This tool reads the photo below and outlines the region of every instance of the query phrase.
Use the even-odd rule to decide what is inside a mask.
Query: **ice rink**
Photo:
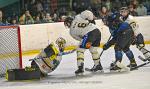
[[[101,57],[101,61],[102,65],[104,68],[104,73],[90,73],[86,71],[85,70],[85,75],[81,77],[82,76],[75,76],[74,72],[77,68],[76,61],[76,55],[75,51],[74,53],[63,56],[63,58],[60,64],[56,70],[49,74],[49,76],[40,80],[32,81],[21,81],[9,82],[5,80],[7,79],[1,78],[0,79],[0,89],[150,89],[150,65],[147,65],[138,69],[138,70],[128,72],[118,73],[110,73],[108,69],[110,64],[114,58],[114,52],[113,48],[109,48],[111,49],[106,50]],[[91,59],[91,55],[88,50],[85,53],[85,67],[91,68],[93,66],[93,62]],[[133,46],[131,48],[133,51],[136,60],[138,65],[142,63],[143,63],[138,57],[139,55],[143,56],[140,51]],[[32,58],[37,55],[34,55],[30,56],[23,56],[23,65],[25,66],[29,66],[30,62],[29,63],[28,59]],[[123,62],[125,65],[129,64],[129,61],[125,55],[124,55],[122,64]],[[146,45],[146,47],[149,51],[150,49],[150,45]],[[103,50],[100,47],[99,51]]]

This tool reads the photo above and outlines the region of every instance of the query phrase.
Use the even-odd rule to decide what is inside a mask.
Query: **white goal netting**
[[[9,69],[13,69],[20,68],[22,67],[22,63],[21,48],[20,34],[20,30],[19,27],[15,26],[0,26],[0,76],[5,75],[6,70]]]

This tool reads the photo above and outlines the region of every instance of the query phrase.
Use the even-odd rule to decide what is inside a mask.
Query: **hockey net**
[[[21,45],[20,30],[18,26],[0,26],[0,76],[6,75],[5,74],[7,69],[15,69],[22,68],[22,60]]]

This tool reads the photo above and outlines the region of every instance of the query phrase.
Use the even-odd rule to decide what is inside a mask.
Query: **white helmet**
[[[85,19],[86,20],[93,20],[94,18],[94,16],[92,12],[88,10],[84,10],[86,11],[81,12],[80,16],[81,14],[81,18]]]

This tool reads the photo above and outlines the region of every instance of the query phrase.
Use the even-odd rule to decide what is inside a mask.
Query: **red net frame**
[[[18,40],[17,38],[18,44],[18,50],[19,54],[18,52],[19,56],[18,55],[19,59],[19,68],[22,68],[22,53],[21,44],[21,40],[20,27],[18,26],[0,26],[0,31],[4,29],[12,29],[10,28],[15,29],[17,29],[17,36]]]

